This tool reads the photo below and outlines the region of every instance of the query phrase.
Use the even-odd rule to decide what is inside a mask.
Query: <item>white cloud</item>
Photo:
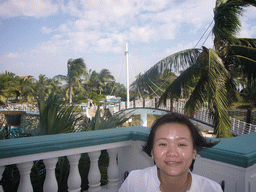
[[[238,34],[238,37],[243,38],[251,38],[256,36],[256,28],[255,24],[256,16],[255,14],[256,8],[252,6],[246,8],[242,17],[241,18],[241,22],[242,26],[241,29]]]
[[[166,8],[167,4],[171,3],[173,1],[163,0],[143,0],[141,4],[141,6],[144,11],[148,11],[153,12],[161,11],[161,10]]]
[[[83,53],[92,51],[101,52],[112,52],[114,53],[121,52],[125,41],[136,43],[143,42],[156,42],[159,40],[175,40],[179,32],[185,29],[188,34],[192,32],[195,33],[198,27],[207,25],[211,16],[208,12],[212,12],[214,0],[210,0],[210,6],[207,7],[209,0],[196,0],[186,1],[182,3],[178,1],[170,0],[143,0],[139,1],[135,0],[119,0],[121,1],[107,0],[103,1],[99,0],[90,1],[76,0],[70,0],[60,5],[64,13],[68,13],[77,20],[69,20],[53,29],[45,27],[40,30],[44,33],[53,34],[51,40],[52,46],[47,46],[49,50],[61,50],[61,42],[68,42],[70,49]],[[56,44],[58,44],[58,49],[52,48]],[[66,49],[66,44],[64,44],[62,49]]]
[[[256,26],[252,26],[248,24],[243,22],[242,25],[242,27],[237,36],[241,38],[251,38],[256,35]]]
[[[147,43],[162,40],[170,41],[175,39],[180,31],[185,28],[188,34],[192,31],[195,33],[196,29],[207,24],[211,16],[208,12],[212,12],[214,0],[192,0],[183,2],[172,0],[122,0],[118,1],[110,0],[95,0],[91,1],[77,0],[69,0],[65,1],[59,1],[59,5],[64,13],[70,14],[73,18],[54,28],[42,27],[40,32],[51,36],[50,41],[43,43],[40,47],[44,50],[50,52],[57,52],[63,50],[70,49],[82,53],[86,53],[91,51],[102,52],[122,52],[123,47],[125,42],[129,42],[138,43],[142,42]],[[28,0],[23,6],[21,1],[16,1],[10,0],[9,2],[17,7],[21,7],[24,9],[23,14],[27,11],[24,7],[32,5],[31,14],[25,13],[32,16],[36,9],[39,11],[52,4],[50,0],[41,1],[36,1]]]
[[[52,3],[51,0],[25,0],[27,1],[21,0],[9,0],[2,2],[0,5],[0,16],[4,18],[7,18],[21,16],[41,17],[45,17],[54,14],[58,12],[58,5]]]
[[[183,50],[190,49],[194,47],[194,43],[196,42],[192,42],[190,43],[184,44],[180,43],[176,46],[171,48],[167,48],[164,52],[164,55],[166,55],[166,57],[170,55],[178,52]]]
[[[71,15],[72,16],[79,17],[83,17],[84,14],[83,11],[82,11],[77,8],[81,7],[79,3],[79,1],[77,1],[69,0],[66,4],[62,3],[60,6],[63,12]]]
[[[111,50],[113,46],[113,40],[110,38],[102,38],[97,41],[95,43],[96,46],[98,51],[107,52],[111,52]]]
[[[71,25],[73,25],[73,22],[69,21],[68,21],[65,23],[60,25],[56,30],[58,32],[65,33],[70,32]]]
[[[46,27],[42,27],[41,30],[42,33],[44,34],[48,34],[52,33],[53,30],[50,28]]]
[[[154,30],[149,26],[141,27],[136,26],[132,26],[130,29],[130,34],[129,36],[131,41],[140,42],[150,42],[148,41],[152,40],[152,38],[154,34]]]
[[[12,52],[8,53],[7,55],[4,55],[8,58],[18,58],[19,57],[19,53],[13,53]]]

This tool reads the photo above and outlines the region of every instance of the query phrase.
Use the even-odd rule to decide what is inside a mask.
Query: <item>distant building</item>
[[[24,75],[22,76],[18,76],[21,78],[25,80],[28,79],[30,79],[34,76],[28,75]]]

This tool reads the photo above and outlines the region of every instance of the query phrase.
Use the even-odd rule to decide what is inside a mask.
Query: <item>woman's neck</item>
[[[158,177],[160,181],[160,190],[163,192],[182,192],[186,191],[190,189],[192,180],[191,178],[191,174],[188,172],[182,175],[178,176],[171,176],[166,174],[160,170],[158,168]]]

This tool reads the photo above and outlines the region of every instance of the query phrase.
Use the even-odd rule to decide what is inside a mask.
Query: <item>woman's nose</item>
[[[173,146],[168,146],[167,153],[166,152],[167,156],[178,156],[178,152],[177,147]]]

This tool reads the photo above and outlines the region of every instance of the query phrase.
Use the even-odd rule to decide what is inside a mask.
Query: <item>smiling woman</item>
[[[158,191],[165,192],[184,192],[182,191],[196,192],[200,191],[205,192],[221,192],[222,190],[219,184],[214,181],[191,172],[193,169],[193,165],[196,157],[197,151],[202,149],[202,147],[211,147],[217,144],[219,142],[211,142],[202,137],[198,130],[189,119],[182,115],[174,113],[167,114],[158,119],[153,125],[143,150],[154,159],[156,165],[145,169],[132,171],[124,182],[119,191],[120,192],[131,192],[129,191],[138,192],[154,192]]]

